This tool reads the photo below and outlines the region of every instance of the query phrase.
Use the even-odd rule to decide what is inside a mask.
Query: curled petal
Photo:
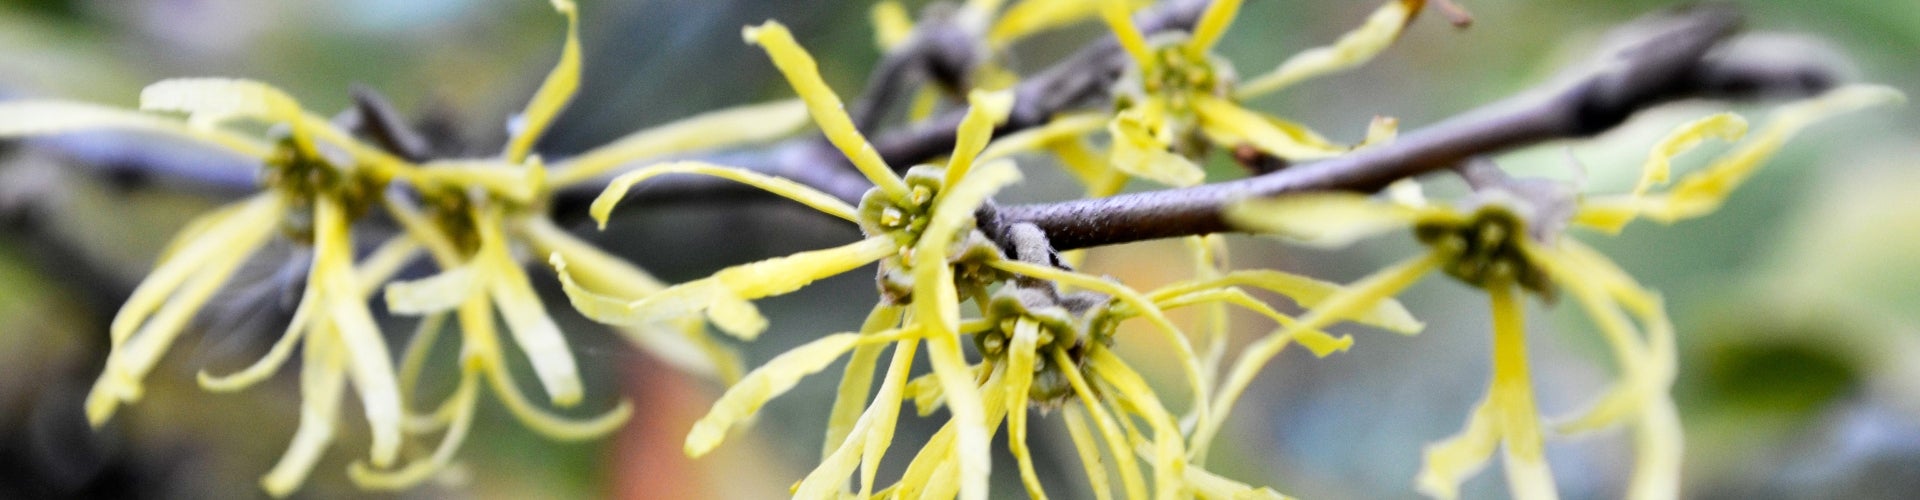
[[[1030,498],[1041,499],[1046,497],[1038,478],[1027,443],[1027,436],[1029,392],[1033,378],[1039,331],[1038,323],[1023,319],[1017,322],[1007,356],[1005,396],[1010,411],[1007,418],[1009,435],[1008,446],[1016,461],[1020,476]]]
[[[1131,16],[1132,7],[1126,0],[1099,0],[1100,4],[1100,15],[1115,35],[1120,45],[1142,69],[1152,67],[1155,61],[1148,48],[1144,35],[1134,22]]]
[[[461,266],[421,279],[391,282],[385,288],[384,294],[388,309],[394,314],[411,315],[422,315],[452,310],[478,290],[478,273],[470,266]]]
[[[677,162],[668,164],[649,166],[620,176],[613,180],[591,205],[590,213],[603,230],[615,206],[634,185],[657,176],[668,174],[695,174],[717,177],[742,183],[801,203],[827,214],[851,221],[857,221],[855,208],[834,197],[802,184],[783,178],[761,174],[743,169],[733,168],[698,162]]]
[[[769,21],[759,26],[746,28],[742,36],[750,43],[761,46],[807,105],[810,114],[828,138],[870,181],[897,200],[906,200],[909,195],[907,185],[885,162],[855,126],[839,98],[821,77],[814,59],[795,41],[785,26],[777,22]]]
[[[806,124],[808,119],[805,104],[795,98],[781,101],[736,107],[705,113],[660,126],[639,131],[588,151],[557,165],[551,182],[555,186],[566,186],[587,181],[626,164],[670,154],[741,144],[761,142],[789,134]]]
[[[703,456],[719,444],[734,424],[751,416],[765,403],[792,388],[802,378],[822,370],[861,342],[861,334],[843,333],[826,336],[781,354],[749,373],[725,392],[706,415],[696,422],[685,441],[685,453],[692,457]]]
[[[1326,74],[1348,70],[1366,62],[1392,44],[1423,6],[1425,0],[1391,0],[1372,14],[1360,27],[1344,35],[1333,44],[1306,50],[1292,56],[1273,71],[1249,80],[1237,90],[1236,97],[1245,98],[1270,93],[1307,79]]]
[[[447,404],[453,409],[445,435],[430,457],[390,471],[373,469],[363,462],[355,462],[348,467],[348,476],[358,487],[369,490],[396,491],[413,487],[431,478],[433,474],[445,470],[464,441],[471,427],[478,401],[479,375],[469,371]]]
[[[1442,499],[1458,498],[1459,485],[1483,469],[1498,445],[1499,435],[1490,403],[1482,401],[1470,415],[1465,427],[1455,435],[1427,445],[1423,453],[1423,464],[1416,481],[1419,490],[1426,495]]]
[[[1039,149],[1052,145],[1082,137],[1100,130],[1107,124],[1107,118],[1099,113],[1080,113],[1056,117],[1044,125],[1024,130],[995,139],[980,153],[978,161],[984,162],[1008,157],[1018,153]],[[1030,3],[1050,3],[1048,2],[1026,2]],[[1076,168],[1070,164],[1068,168]]]
[[[1196,96],[1193,102],[1203,131],[1218,143],[1232,144],[1244,141],[1261,151],[1289,161],[1299,161],[1326,158],[1346,153],[1350,148],[1335,144],[1303,125],[1256,113],[1224,99],[1207,96]]]
[[[220,376],[205,370],[200,371],[197,376],[198,385],[210,392],[237,392],[268,378],[281,367],[304,337],[313,320],[313,314],[318,303],[314,289],[308,288],[303,294],[300,304],[289,321],[286,331],[261,359],[243,369],[228,375]]]
[[[156,267],[135,289],[110,324],[110,336],[115,346],[124,342],[193,275],[205,273],[206,265],[243,261],[258,245],[244,243],[262,241],[271,234],[277,219],[285,212],[278,197],[271,194],[260,194],[196,219],[171,243]]]
[[[271,155],[271,147],[257,140],[222,129],[210,127],[196,127],[174,120],[131,111],[85,103],[49,100],[45,101],[0,101],[0,138],[48,135],[91,130],[112,129],[155,133],[202,142],[221,147],[248,158],[261,159]]]
[[[1184,281],[1167,286],[1148,294],[1153,301],[1206,290],[1234,286],[1253,286],[1283,295],[1293,300],[1305,309],[1313,309],[1344,289],[1341,285],[1277,270],[1250,269],[1234,271],[1213,279]],[[1402,333],[1418,333],[1425,325],[1415,318],[1396,300],[1386,297],[1350,320]]]
[[[602,414],[586,419],[575,419],[550,413],[534,405],[515,384],[500,362],[496,350],[490,360],[482,361],[489,385],[500,396],[500,400],[513,416],[535,432],[552,439],[564,441],[581,441],[601,437],[618,429],[628,421],[633,411],[631,402],[623,399],[613,408]]]
[[[372,434],[371,462],[377,467],[386,467],[397,457],[401,439],[402,413],[397,379],[385,341],[358,288],[351,264],[353,256],[348,223],[343,209],[337,201],[324,197],[317,197],[315,227],[315,260],[309,272],[309,286],[319,288],[317,296],[323,307],[325,322],[339,338],[346,355],[348,375],[359,394]],[[330,333],[323,330],[315,334],[324,335]]]
[[[516,118],[517,123],[503,153],[508,162],[518,164],[526,159],[534,144],[544,133],[554,119],[566,106],[578,89],[581,71],[581,50],[578,33],[578,17],[577,8],[571,0],[551,0],[553,8],[567,19],[568,28],[560,59],[544,80],[525,108]]]
[[[876,46],[884,51],[889,51],[904,42],[911,36],[915,26],[905,7],[897,0],[884,0],[874,4],[869,13],[870,20],[873,25]]]
[[[1040,0],[1019,2],[1006,10],[993,24],[987,34],[988,43],[995,47],[1002,47],[1034,34],[1070,25],[1097,16],[1104,0]]]
[[[1112,139],[1111,158],[1113,167],[1134,176],[1173,186],[1190,186],[1198,184],[1204,180],[1205,172],[1190,160],[1167,150],[1167,144],[1149,132],[1148,125],[1132,113],[1123,112],[1109,123],[1108,130]]]
[[[956,144],[948,162],[943,181],[945,185],[954,185],[968,173],[977,158],[993,138],[994,128],[1006,120],[1014,102],[1014,94],[1010,91],[988,92],[977,90],[969,94],[969,109],[957,130]]]
[[[1661,140],[1649,154],[1643,168],[1643,174],[1633,191],[1633,195],[1642,195],[1653,186],[1667,182],[1670,175],[1672,158],[1689,151],[1708,139],[1715,138],[1730,142],[1739,140],[1747,132],[1748,126],[1746,120],[1732,113],[1720,113],[1692,121],[1681,126]]]
[[[260,481],[264,489],[276,498],[288,496],[303,483],[332,439],[339,415],[339,409],[346,382],[346,357],[331,335],[315,334],[314,339],[305,343],[301,380],[302,401],[300,422],[290,445],[285,454]]]
[[[1191,56],[1205,56],[1224,34],[1238,12],[1242,2],[1238,0],[1216,0],[1210,3],[1199,19],[1185,47]]]
[[[1146,486],[1135,457],[1135,452],[1126,437],[1115,423],[1112,415],[1108,413],[1079,370],[1062,370],[1079,401],[1107,443],[1107,447],[1121,478],[1126,498],[1147,498]],[[1073,366],[1073,361],[1063,352],[1056,350],[1050,352],[1054,363],[1059,366]]]

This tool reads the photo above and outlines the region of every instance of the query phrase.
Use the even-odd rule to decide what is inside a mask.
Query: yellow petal
[[[958,479],[961,497],[966,500],[980,500],[986,498],[991,462],[989,442],[990,432],[982,398],[983,390],[976,390],[975,381],[953,333],[941,333],[930,328],[927,339],[929,359],[945,395],[946,405],[951,415],[951,424],[956,427],[955,448],[958,458]],[[916,304],[934,298],[917,294]],[[953,288],[950,280],[944,284],[949,291]]]
[[[1555,487],[1545,462],[1543,438],[1539,428],[1540,418],[1534,405],[1524,339],[1525,335],[1520,300],[1511,286],[1488,286],[1491,301],[1494,336],[1494,377],[1489,393],[1492,410],[1501,430],[1503,445],[1503,457],[1509,488],[1516,498],[1556,498]]]
[[[1062,409],[1062,417],[1083,467],[1096,500],[1112,500],[1110,481],[1106,473],[1107,469],[1099,448],[1085,422],[1087,418],[1079,406],[1065,405]]]
[[[860,498],[867,498],[873,487],[881,461],[892,442],[908,375],[912,368],[918,344],[916,338],[896,342],[896,348],[884,382],[869,410],[874,414],[874,423],[868,430],[865,438],[861,461]]]
[[[266,198],[263,207],[250,206],[242,213],[220,223],[221,227],[209,228],[201,239],[175,256],[182,267],[163,266],[162,272],[172,272],[175,268],[194,273],[176,287],[163,285],[153,295],[165,299],[156,309],[146,306],[138,290],[115,322],[135,329],[122,337],[124,341],[115,343],[100,377],[87,397],[86,406],[90,423],[97,426],[110,419],[118,403],[136,401],[142,393],[141,380],[149,373],[202,307],[265,240],[275,232],[274,220],[279,210],[277,200]],[[147,282],[164,281],[168,277],[150,277]],[[203,262],[196,268],[185,268],[197,260]],[[210,246],[204,251],[193,246]],[[153,311],[150,316],[140,309]]]
[[[590,288],[628,297],[637,297],[653,293],[665,288],[666,284],[640,268],[581,239],[554,224],[550,219],[543,217],[529,217],[521,227],[522,233],[538,255],[560,254],[574,267],[583,271],[582,275],[577,277],[580,283]]]
[[[48,100],[44,101],[0,101],[0,138],[49,135],[100,129],[113,129],[155,133],[202,142],[221,147],[248,158],[261,159],[271,155],[271,147],[257,140],[225,130],[211,127],[192,127],[178,121],[136,112],[86,103]]]
[[[535,432],[549,438],[564,441],[580,441],[598,438],[617,430],[629,420],[633,411],[631,402],[623,399],[613,408],[599,415],[584,419],[576,419],[552,414],[534,405],[518,388],[500,363],[496,352],[493,360],[483,363],[489,384],[500,397],[502,403],[514,417]]]
[[[943,185],[953,186],[971,170],[975,160],[992,140],[995,127],[1006,120],[1014,102],[1014,94],[1010,91],[988,92],[975,90],[969,94],[969,109],[956,132],[956,143],[946,169]]]
[[[534,145],[572,98],[578,89],[581,71],[581,49],[578,34],[578,19],[577,8],[571,0],[552,0],[553,8],[567,18],[568,28],[560,59],[544,80],[523,111],[516,117],[517,125],[503,153],[508,162],[517,164],[525,160]]]
[[[496,160],[455,159],[451,160],[436,160],[422,165],[420,171],[409,180],[428,191],[442,190],[455,191],[478,188],[516,203],[528,203],[544,193],[547,188],[545,181],[546,170],[537,162],[531,161],[526,165],[504,163]]]
[[[1020,2],[1005,10],[988,31],[987,40],[991,47],[1003,47],[1034,34],[1070,25],[1097,16],[1104,0],[1029,0]]]
[[[1260,151],[1290,161],[1300,161],[1326,158],[1346,153],[1350,148],[1337,145],[1302,125],[1253,112],[1227,100],[1203,95],[1192,100],[1203,131],[1217,143],[1232,145],[1244,141]]]
[[[302,154],[311,158],[322,158],[315,143],[323,141],[345,150],[356,163],[355,168],[365,167],[382,179],[407,173],[412,169],[405,162],[380,149],[364,145],[323,118],[304,112],[297,101],[280,90],[262,82],[240,79],[185,78],[160,81],[148,86],[141,92],[141,109],[153,111],[176,111],[190,113],[189,120],[197,126],[206,127],[234,118],[249,118],[268,123],[290,126],[290,135]]]
[[[725,392],[706,415],[696,422],[686,438],[684,452],[691,457],[700,457],[713,449],[726,437],[726,433],[734,424],[751,416],[765,403],[789,390],[802,378],[822,370],[861,342],[861,334],[843,333],[823,337],[781,354],[749,373]]]
[[[1416,481],[1421,493],[1440,499],[1458,499],[1459,485],[1482,470],[1498,445],[1499,435],[1495,418],[1488,402],[1484,401],[1475,407],[1465,426],[1458,434],[1426,446],[1423,455],[1423,464]]]
[[[1212,473],[1202,468],[1190,466],[1186,468],[1185,482],[1201,498],[1219,498],[1241,500],[1280,500],[1288,498],[1269,488],[1256,488]]]
[[[1135,113],[1122,113],[1109,123],[1108,130],[1112,139],[1111,150],[1111,161],[1114,168],[1137,177],[1173,186],[1190,186],[1200,184],[1204,179],[1204,171],[1190,160],[1167,150],[1167,144],[1157,138],[1147,130],[1148,125],[1140,120]]]
[[[1756,137],[1719,159],[1702,171],[1682,178],[1672,189],[1672,207],[1665,213],[1649,214],[1656,220],[1667,221],[1701,215],[1715,209],[1728,194],[1755,171],[1794,135],[1805,127],[1831,116],[1873,106],[1901,102],[1905,98],[1897,91],[1887,87],[1869,86],[1849,86],[1836,89],[1815,98],[1781,107]]]
[[[1131,16],[1132,7],[1125,0],[1100,0],[1100,16],[1117,38],[1120,45],[1142,69],[1154,67],[1154,59],[1148,49],[1144,35],[1135,24]]]
[[[1024,130],[995,139],[981,152],[977,161],[985,162],[1008,157],[1020,153],[1043,148],[1051,145],[1085,136],[1100,130],[1107,124],[1107,118],[1101,113],[1079,113],[1056,117],[1044,125]],[[1049,3],[1044,1],[1031,3]]]
[[[1238,288],[1229,287],[1224,289],[1202,290],[1163,299],[1154,299],[1156,306],[1169,310],[1174,308],[1201,303],[1228,304],[1237,305],[1272,319],[1284,327],[1290,327],[1298,323],[1294,319],[1280,313]],[[1296,332],[1287,332],[1297,341],[1312,350],[1317,357],[1324,357],[1336,352],[1342,352],[1351,347],[1353,340],[1349,334],[1336,337],[1319,330],[1304,330]],[[1217,362],[1210,351],[1208,366],[1203,366],[1203,373],[1216,373]]]
[[[823,457],[832,455],[854,433],[853,428],[862,417],[874,376],[879,356],[886,346],[882,344],[864,344],[855,348],[843,372],[829,417],[823,447]],[[883,302],[873,309],[863,323],[860,333],[864,335],[880,333],[899,326],[903,308]]]
[[[898,0],[884,0],[874,4],[869,11],[870,20],[873,26],[876,46],[885,52],[898,46],[911,36],[915,26],[905,7]]]
[[[712,111],[663,125],[639,131],[588,151],[557,165],[551,182],[557,188],[588,181],[622,166],[671,154],[766,141],[793,133],[808,122],[806,107],[801,100],[791,99]]]
[[[527,356],[554,406],[567,407],[579,403],[583,390],[576,363],[564,336],[557,325],[545,309],[526,276],[513,260],[497,260],[487,287],[516,343]]]
[[[1184,281],[1172,284],[1150,293],[1148,297],[1157,302],[1166,298],[1212,289],[1234,286],[1253,286],[1273,292],[1291,299],[1305,309],[1317,308],[1330,297],[1342,291],[1342,285],[1276,270],[1248,269],[1234,271],[1213,279]],[[1418,333],[1425,325],[1415,318],[1397,300],[1385,298],[1353,318],[1341,318],[1401,333]]]
[[[316,334],[305,344],[301,380],[302,403],[300,423],[285,454],[261,480],[262,487],[276,498],[288,496],[302,484],[332,440],[339,414],[339,409],[346,382],[345,357],[333,335]]]
[[[348,476],[359,488],[376,491],[394,491],[407,489],[423,483],[437,473],[446,469],[452,462],[454,454],[458,451],[470,429],[478,402],[479,376],[469,371],[462,378],[461,384],[450,398],[448,405],[454,409],[447,430],[440,443],[428,458],[416,461],[394,470],[375,470],[363,462],[356,461],[348,467]]]
[[[1748,128],[1747,122],[1739,116],[1731,113],[1720,113],[1695,120],[1682,125],[1658,142],[1650,153],[1643,167],[1643,174],[1632,192],[1635,196],[1645,194],[1652,186],[1667,182],[1670,175],[1672,158],[1689,151],[1708,139],[1715,138],[1728,142],[1737,141],[1744,136]]]
[[[462,266],[416,280],[397,281],[387,284],[384,294],[388,309],[394,314],[409,315],[420,315],[450,311],[480,289],[477,285],[477,274],[471,266]]]
[[[1183,436],[1172,414],[1166,410],[1145,380],[1107,349],[1091,349],[1089,355],[1089,367],[1113,389],[1110,397],[1147,420],[1154,433],[1151,446],[1157,498],[1172,498],[1180,495],[1186,473],[1186,452]]]
[[[1323,328],[1342,318],[1352,317],[1407,288],[1441,263],[1442,257],[1436,253],[1430,252],[1380,270],[1346,287],[1340,292],[1326,298],[1319,307],[1310,310],[1296,323],[1247,346],[1230,370],[1213,399],[1214,408],[1210,413],[1213,418],[1200,420],[1192,436],[1197,457],[1202,457],[1207,445],[1216,435],[1237,399],[1265,365],[1293,338],[1294,332]]]
[[[851,161],[858,170],[877,186],[898,201],[907,199],[909,194],[906,184],[885,162],[852,122],[839,98],[823,80],[813,59],[793,38],[785,26],[777,22],[769,21],[760,26],[747,28],[742,35],[748,42],[762,46],[774,63],[805,102],[811,115],[830,141]]]
[[[1358,240],[1388,231],[1407,227],[1430,214],[1440,215],[1440,210],[1426,210],[1378,202],[1365,195],[1354,193],[1317,192],[1284,195],[1274,198],[1248,200],[1229,206],[1225,214],[1230,223],[1245,230],[1282,236],[1318,246],[1341,247]]]
[[[749,300],[790,293],[819,279],[843,273],[878,260],[897,251],[897,247],[889,237],[877,236],[832,249],[802,252],[788,256],[727,268],[715,273],[714,277],[740,298]]]
[[[268,378],[281,367],[304,337],[313,319],[313,314],[319,302],[314,288],[309,287],[305,291],[284,333],[261,359],[243,369],[228,375],[218,376],[204,369],[197,374],[197,381],[201,388],[210,392],[222,393],[240,391]]]
[[[345,352],[349,377],[359,394],[372,434],[371,462],[377,467],[387,467],[397,456],[400,446],[402,413],[397,381],[384,338],[358,290],[352,271],[353,246],[349,234],[349,223],[341,206],[329,197],[317,197],[315,213],[315,260],[309,272],[309,286],[319,286],[318,297],[325,309],[321,310]],[[315,336],[328,335],[327,330],[315,331]]]
[[[1005,396],[1010,410],[1007,418],[1009,435],[1008,446],[1016,461],[1020,476],[1030,498],[1039,499],[1047,498],[1038,478],[1027,443],[1029,392],[1033,378],[1039,332],[1039,325],[1031,320],[1022,319],[1017,321],[1007,353]]]
[[[203,270],[205,265],[245,260],[256,246],[243,244],[252,241],[263,241],[271,232],[283,210],[279,197],[269,193],[263,193],[226,207],[195,220],[169,250],[157,266],[135,289],[112,321],[110,331],[113,344],[117,346],[129,337],[190,277]]]
[[[1191,37],[1186,43],[1185,48],[1191,56],[1204,57],[1224,34],[1238,12],[1242,2],[1238,0],[1216,0],[1211,2],[1201,16],[1192,33]]]
[[[1347,70],[1366,62],[1391,45],[1424,4],[1424,0],[1391,0],[1372,14],[1360,27],[1344,35],[1333,44],[1306,50],[1292,56],[1273,71],[1249,80],[1237,90],[1236,97],[1246,98],[1276,91],[1308,78]]]
[[[1134,452],[1125,437],[1116,425],[1112,416],[1104,408],[1079,370],[1062,370],[1081,404],[1090,413],[1090,419],[1094,422],[1107,443],[1109,453],[1114,460],[1114,467],[1118,469],[1127,498],[1147,498],[1145,481],[1141,474],[1134,456]],[[1062,351],[1055,350],[1050,352],[1053,362],[1058,366],[1076,366]]]
[[[834,197],[802,184],[783,178],[761,174],[747,170],[697,162],[676,162],[668,164],[648,166],[622,175],[614,179],[590,207],[590,213],[603,230],[615,206],[634,185],[657,176],[668,174],[693,174],[717,177],[742,183],[796,201],[827,214],[857,223],[856,209]]]

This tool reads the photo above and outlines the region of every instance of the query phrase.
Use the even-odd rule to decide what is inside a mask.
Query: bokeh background
[[[1920,490],[1920,206],[1920,121],[1910,109],[1885,108],[1841,117],[1803,134],[1715,216],[1669,226],[1639,223],[1617,238],[1585,237],[1665,297],[1681,332],[1682,370],[1676,391],[1687,430],[1686,496],[1697,498],[1900,498]],[[284,312],[214,309],[149,379],[150,394],[103,429],[89,430],[78,405],[106,354],[106,322],[170,235],[191,216],[232,195],[126,175],[114,165],[160,158],[192,165],[192,149],[106,134],[0,144],[0,423],[0,497],[258,497],[257,478],[280,456],[297,419],[298,392],[290,374],[240,395],[214,395],[193,387],[195,369],[245,364],[277,334]],[[344,109],[351,83],[379,89],[409,113],[451,115],[474,143],[493,144],[557,55],[563,23],[535,0],[286,0],[12,0],[0,3],[0,98],[59,97],[132,107],[145,83],[180,76],[244,76],[279,84],[316,111]],[[1308,498],[1411,498],[1422,445],[1457,431],[1488,377],[1485,296],[1444,279],[1428,279],[1401,298],[1430,327],[1417,337],[1359,330],[1356,349],[1324,360],[1290,349],[1262,374],[1217,445],[1211,464],[1224,475]],[[558,306],[585,369],[592,409],[631,397],[642,411],[614,438],[574,444],[547,442],[485,405],[456,472],[403,498],[764,498],[780,496],[816,462],[836,367],[769,405],[756,425],[700,461],[679,455],[681,437],[722,388],[714,382],[676,371]],[[644,127],[712,109],[791,95],[763,56],[739,40],[739,27],[774,17],[791,25],[837,90],[854,93],[877,58],[864,1],[591,1],[582,6],[587,77],[578,98],[540,148],[550,157],[579,151]],[[1312,125],[1338,140],[1357,140],[1373,115],[1396,116],[1408,130],[1544,82],[1591,49],[1607,28],[1670,5],[1662,1],[1463,0],[1478,22],[1463,32],[1425,15],[1395,48],[1361,70],[1303,84],[1252,105]],[[853,228],[779,204],[726,202],[662,208],[619,221],[595,239],[670,281],[697,278],[725,265],[850,241]],[[1745,1],[1752,30],[1815,37],[1860,79],[1920,93],[1920,11],[1907,0]],[[1630,187],[1646,148],[1673,125],[1727,106],[1688,102],[1641,114],[1626,126],[1591,141],[1546,145],[1496,158],[1513,172],[1566,178],[1578,162],[1596,192]],[[1296,50],[1329,42],[1364,18],[1377,2],[1250,1],[1221,49],[1245,75],[1266,70]],[[1549,415],[1570,411],[1609,380],[1611,362],[1586,319],[1573,306],[1530,303],[1529,325],[1540,405]],[[745,349],[751,365],[820,334],[855,328],[874,296],[870,278],[858,271],[764,303],[775,328]],[[1396,236],[1332,253],[1249,238],[1232,239],[1236,265],[1278,267],[1345,282],[1416,249],[1410,238]],[[1568,498],[1618,498],[1630,458],[1626,435],[1618,430],[1548,445],[1556,476]],[[1143,288],[1184,278],[1182,246],[1170,241],[1098,250],[1086,267]],[[1056,417],[1042,417],[1033,439],[1057,498],[1084,498],[1077,465]],[[344,464],[365,450],[350,428],[312,477],[302,497],[369,496],[345,483]],[[1016,68],[1039,68],[1104,31],[1091,23],[1023,42],[1013,52]],[[1023,201],[1070,198],[1075,188],[1043,160],[1027,161],[1030,180],[1001,199]],[[1497,466],[1468,484],[1468,497],[1504,497]],[[1147,348],[1122,341],[1122,350],[1175,381]],[[894,450],[912,450],[931,428],[920,419]],[[1236,316],[1237,339],[1253,338],[1271,326]],[[1008,460],[997,493],[1014,496]],[[1229,163],[1214,161],[1215,178],[1238,175]],[[1430,189],[1458,191],[1456,180],[1435,178]],[[535,271],[543,291],[556,292],[549,274]],[[1766,106],[1737,106],[1758,119]],[[411,331],[396,321],[390,339]]]

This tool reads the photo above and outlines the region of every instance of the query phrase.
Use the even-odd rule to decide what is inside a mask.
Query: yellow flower
[[[1744,133],[1745,123],[1734,115],[1716,115],[1684,125],[1655,147],[1645,168],[1647,178],[1629,195],[1575,200],[1541,196],[1542,190],[1513,190],[1514,183],[1482,189],[1459,208],[1429,204],[1405,195],[1396,203],[1382,203],[1356,193],[1314,193],[1245,202],[1229,211],[1229,218],[1245,229],[1337,246],[1383,231],[1410,226],[1431,251],[1379,272],[1309,312],[1294,328],[1318,328],[1321,313],[1389,297],[1435,268],[1489,292],[1493,314],[1493,376],[1485,399],[1477,406],[1460,434],[1429,446],[1418,482],[1423,493],[1442,498],[1457,497],[1459,483],[1481,468],[1498,444],[1502,446],[1510,490],[1519,498],[1551,498],[1557,495],[1541,449],[1544,434],[1532,396],[1524,344],[1524,327],[1516,287],[1547,295],[1557,286],[1567,289],[1599,326],[1619,364],[1621,380],[1586,411],[1564,421],[1552,432],[1565,434],[1625,423],[1633,428],[1638,458],[1628,492],[1631,498],[1671,498],[1678,495],[1682,429],[1669,392],[1675,372],[1673,329],[1657,294],[1645,289],[1604,257],[1558,230],[1570,217],[1572,224],[1611,232],[1642,215],[1666,222],[1708,213],[1796,131],[1823,116],[1898,99],[1900,94],[1886,88],[1861,86],[1836,89],[1823,96],[1783,107],[1759,137],[1740,145],[1703,170],[1683,178],[1671,193],[1647,194],[1650,186],[1665,179],[1670,159],[1711,136],[1734,140]],[[1253,375],[1236,373],[1229,386],[1242,386]],[[1556,205],[1571,203],[1570,212]]]
[[[1263,153],[1294,162],[1340,155],[1353,148],[1334,144],[1305,126],[1245,109],[1236,102],[1275,91],[1298,81],[1358,66],[1386,48],[1422,8],[1424,0],[1394,0],[1379,9],[1366,24],[1330,46],[1312,49],[1295,55],[1271,73],[1237,86],[1231,64],[1210,53],[1237,13],[1241,2],[1233,0],[1211,2],[1190,36],[1148,40],[1133,23],[1124,1],[1104,0],[1101,15],[1135,63],[1120,87],[1115,114],[1106,127],[1111,138],[1111,167],[1135,176],[1178,187],[1200,183],[1205,174],[1191,161],[1211,144],[1233,147],[1246,144]],[[1392,133],[1378,128],[1387,122],[1377,122],[1368,142],[1384,140]]]

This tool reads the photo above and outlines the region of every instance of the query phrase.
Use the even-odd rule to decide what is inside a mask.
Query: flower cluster
[[[1681,427],[1669,391],[1676,373],[1674,332],[1659,295],[1566,233],[1573,226],[1614,234],[1638,217],[1668,222],[1708,214],[1796,131],[1824,116],[1899,98],[1887,88],[1849,86],[1780,110],[1769,128],[1664,192],[1672,158],[1711,138],[1739,140],[1747,123],[1727,113],[1686,124],[1652,149],[1642,182],[1626,195],[1587,196],[1560,182],[1510,179],[1490,165],[1461,167],[1476,189],[1460,201],[1430,203],[1408,179],[1383,195],[1315,193],[1239,201],[1225,211],[1238,230],[1338,246],[1388,230],[1409,229],[1428,251],[1345,286],[1276,270],[1231,268],[1220,236],[1191,236],[1193,277],[1149,291],[1075,270],[1080,253],[1056,254],[1039,227],[990,218],[992,196],[1023,178],[1020,162],[1045,154],[1083,183],[1089,197],[1116,194],[1134,177],[1174,186],[1198,185],[1211,150],[1291,162],[1340,156],[1393,139],[1395,121],[1378,117],[1358,145],[1336,144],[1300,124],[1247,109],[1238,102],[1363,63],[1389,46],[1427,4],[1420,0],[1389,0],[1358,28],[1330,45],[1302,51],[1270,72],[1241,83],[1230,63],[1212,52],[1239,11],[1239,0],[1211,1],[1190,33],[1142,34],[1128,0],[970,0],[948,14],[984,55],[958,84],[965,108],[948,155],[927,165],[889,165],[786,27],[773,21],[744,30],[745,41],[764,50],[799,99],[718,111],[646,131],[550,165],[533,148],[575,94],[582,67],[577,8],[570,0],[550,0],[568,25],[560,60],[517,117],[499,155],[481,158],[418,158],[384,148],[303,109],[291,96],[261,82],[224,79],[168,79],[142,91],[139,113],[59,100],[0,102],[0,138],[103,128],[164,134],[225,149],[259,162],[263,191],[189,223],[112,322],[110,359],[87,400],[87,416],[96,427],[142,396],[142,383],[198,312],[256,250],[277,236],[311,249],[301,300],[286,331],[259,361],[231,374],[199,374],[207,391],[239,391],[266,379],[300,351],[301,418],[290,447],[261,482],[276,497],[296,492],[335,437],[347,388],[353,387],[370,430],[370,450],[346,474],[364,489],[406,489],[447,468],[472,427],[484,391],[529,428],[557,440],[591,439],[619,428],[634,410],[626,401],[586,418],[559,413],[588,399],[571,348],[522,265],[545,259],[573,308],[686,369],[712,375],[730,386],[685,437],[688,456],[710,453],[769,401],[845,357],[819,464],[793,487],[796,497],[988,497],[993,437],[1004,424],[1020,482],[1031,497],[1048,496],[1027,441],[1031,430],[1057,411],[1097,498],[1278,497],[1279,493],[1208,472],[1207,455],[1243,392],[1284,347],[1297,343],[1321,357],[1349,350],[1354,338],[1327,332],[1342,322],[1413,335],[1425,326],[1392,297],[1436,269],[1489,294],[1494,353],[1488,390],[1459,434],[1428,447],[1418,489],[1448,499],[1501,448],[1514,495],[1547,499],[1557,494],[1541,448],[1546,438],[1621,424],[1632,428],[1638,459],[1629,489],[1635,499],[1677,496]],[[861,240],[725,268],[708,277],[670,285],[569,233],[546,215],[561,188],[606,182],[589,212],[603,228],[632,187],[669,174],[716,177],[767,191],[860,227]],[[1130,62],[1107,111],[1061,113],[1026,131],[998,133],[1019,104],[999,54],[1020,37],[1097,17],[1107,24]],[[1548,426],[1533,403],[1521,294],[1553,298],[1563,289],[1596,321],[1619,366],[1620,380],[1583,412]],[[869,266],[877,267],[877,302],[859,330],[821,336],[749,369],[708,327],[749,342],[770,327],[752,302]],[[778,138],[810,120],[872,189],[857,201],[840,199],[794,179],[695,160],[648,164],[642,160]],[[890,483],[878,475],[909,400],[923,418],[945,409],[945,424]],[[421,405],[420,381],[449,321],[458,327],[457,386],[436,403]],[[1115,345],[1153,341],[1180,371],[1180,399],[1163,398]],[[874,8],[878,45],[894,51],[925,34],[895,1]],[[1231,353],[1225,316],[1234,306],[1274,322],[1274,330]],[[391,314],[422,318],[397,357],[368,304],[378,294]],[[508,369],[512,349],[525,355],[546,401],[525,395]],[[353,229],[376,224],[392,234],[362,255]],[[1171,320],[1166,310],[1203,307],[1200,336]],[[911,116],[927,116],[943,96],[926,89]],[[1120,325],[1138,319],[1153,339],[1122,338]],[[429,260],[439,271],[423,277],[400,275],[415,260]],[[1284,314],[1261,295],[1280,295],[1303,312]],[[262,136],[231,125],[243,121],[272,127]],[[913,373],[922,349],[931,373]]]

